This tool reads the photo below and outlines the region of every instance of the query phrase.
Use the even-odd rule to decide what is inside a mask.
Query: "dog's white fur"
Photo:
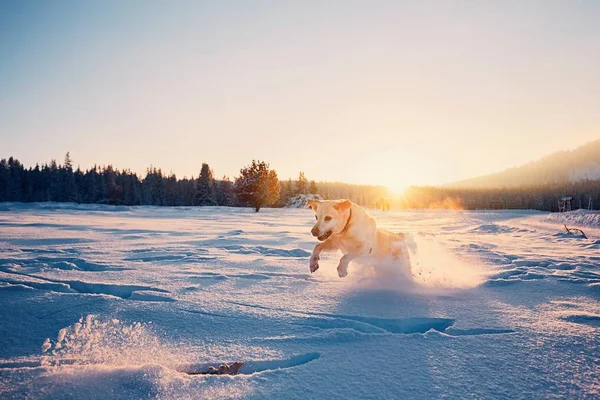
[[[377,227],[376,221],[362,207],[347,200],[326,201],[310,200],[306,204],[315,211],[316,223],[310,232],[321,241],[315,246],[310,259],[310,272],[315,272],[319,267],[320,252],[325,251],[335,252],[339,250],[345,255],[340,259],[337,270],[340,277],[346,277],[348,264],[358,257],[368,256],[378,260],[382,260],[387,257],[398,259],[402,258],[409,260],[408,248],[406,242],[407,236],[403,233],[394,233]]]

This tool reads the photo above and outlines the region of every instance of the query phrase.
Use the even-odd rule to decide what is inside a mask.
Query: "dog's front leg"
[[[338,249],[337,245],[331,240],[327,240],[318,244],[317,244],[313,250],[310,260],[310,272],[312,273],[319,269],[319,265],[320,253],[323,251],[337,251]]]
[[[337,269],[339,277],[342,278],[348,275],[347,269],[350,262],[356,258],[368,254],[370,251],[370,247],[366,246],[361,246],[355,251],[351,253],[345,254],[340,260]]]

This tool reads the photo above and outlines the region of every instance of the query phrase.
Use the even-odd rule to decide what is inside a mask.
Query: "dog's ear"
[[[320,200],[310,199],[307,202],[307,209],[308,207],[312,208],[313,211],[316,211],[320,203]]]
[[[337,210],[342,211],[349,209],[352,205],[352,202],[349,200],[341,200],[336,203],[332,206]]]

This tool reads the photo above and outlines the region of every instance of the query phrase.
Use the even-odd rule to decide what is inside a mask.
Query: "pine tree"
[[[296,195],[309,193],[308,192],[308,181],[305,176],[304,172],[300,172],[299,175],[298,179],[296,183]]]
[[[23,169],[22,174],[21,197],[21,201],[26,202],[31,202],[33,197],[33,191],[31,177],[32,179],[32,174],[30,174],[28,170]]]
[[[8,201],[9,197],[10,177],[10,172],[7,160],[3,158],[0,162],[0,202]]]
[[[75,186],[74,176],[73,171],[73,165],[71,157],[68,151],[65,156],[64,164],[62,168],[60,168],[60,187],[59,201],[68,202],[76,201]]]
[[[73,164],[72,160],[70,156],[70,152],[67,152],[65,156],[64,164],[64,168],[66,169],[73,170]]]
[[[179,189],[182,193],[183,203],[186,206],[193,206],[195,203],[196,179],[195,181],[193,176],[189,179],[184,177],[182,181],[180,181],[179,185]]]
[[[60,201],[61,188],[60,183],[60,173],[58,165],[56,160],[52,159],[50,163],[48,174],[49,182],[49,201]]]
[[[234,198],[233,188],[233,184],[228,177],[224,176],[216,185],[216,198],[218,206],[232,206]]]
[[[213,176],[208,164],[203,163],[199,177],[197,181],[196,190],[196,205],[201,206],[213,206],[217,205],[213,189]]]
[[[31,176],[32,193],[32,197],[31,201],[38,202],[45,201],[44,194],[44,183],[42,177],[42,171],[37,163],[34,169],[30,170]]]
[[[17,159],[10,157],[8,161],[9,173],[9,181],[8,200],[18,202],[22,201],[22,183],[23,167]]]
[[[80,204],[83,200],[83,194],[84,196],[83,190],[85,186],[85,179],[84,175],[79,166],[78,167],[77,169],[74,173],[74,201]]]
[[[310,194],[317,194],[318,192],[316,184],[314,180],[311,180],[310,182],[310,186],[309,190]]]
[[[148,205],[152,205],[161,206],[166,205],[166,193],[165,182],[162,170],[154,167],[148,168],[146,177],[144,180],[143,185],[145,188],[146,202],[144,203]]]
[[[98,190],[97,186],[98,178],[97,167],[95,164],[94,167],[85,173],[84,178],[84,190],[83,201],[86,203],[97,203],[97,194]]]
[[[279,206],[283,207],[287,204],[290,198],[294,197],[294,189],[292,179],[291,181],[291,177],[288,181],[284,182],[281,186],[280,193]]]
[[[166,204],[170,206],[182,206],[182,201],[177,190],[177,179],[175,174],[171,173],[165,180],[166,200]]]
[[[235,191],[239,200],[254,207],[255,211],[259,212],[260,208],[264,206],[276,203],[279,198],[280,192],[280,183],[277,174],[274,170],[270,170],[269,164],[263,161],[257,161],[253,160],[251,164],[240,170],[240,175],[235,182]]]
[[[103,173],[105,184],[105,199],[108,204],[118,205],[123,204],[123,188],[118,182],[118,172],[113,169],[112,165],[108,165],[104,170]]]

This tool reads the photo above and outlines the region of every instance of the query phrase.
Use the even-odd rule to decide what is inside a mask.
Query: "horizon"
[[[68,153],[73,164],[74,170],[80,169],[84,172],[95,167],[101,168],[110,166],[116,170],[123,171],[129,171],[142,179],[149,170],[154,169],[162,171],[165,177],[175,175],[177,180],[188,179],[198,179],[203,161],[199,162],[198,174],[185,175],[181,176],[158,165],[149,165],[142,171],[136,171],[127,167],[123,167],[109,163],[100,163],[84,168],[75,160],[71,152],[65,152],[63,159],[55,158],[41,162],[36,162],[32,164],[24,164],[19,157],[0,155],[0,160],[12,158],[20,162],[27,169],[33,169],[37,166],[49,165],[54,160],[59,166],[64,165],[64,160]],[[430,185],[415,184],[406,186],[400,192],[386,185],[367,182],[348,182],[336,180],[331,181],[314,179],[309,176],[306,179],[317,183],[354,185],[380,187],[388,190],[395,196],[400,196],[404,194],[406,190],[412,187],[443,187],[455,183],[461,183],[463,180]],[[545,154],[540,157],[518,165],[510,166],[498,171],[491,172],[490,174],[496,174],[505,172],[512,169],[516,169],[540,161],[545,158],[549,157],[562,152],[571,152],[596,142],[600,142],[600,138],[563,149],[550,154]],[[227,175],[219,175],[209,164],[214,180],[221,180],[225,178],[234,181],[239,174]],[[284,182],[290,180],[294,182],[298,179],[298,175],[305,171],[300,171],[294,176],[283,178],[278,175],[279,181]],[[464,181],[485,177],[487,175],[477,175],[464,179]],[[239,168],[241,169],[250,164],[252,160]]]
[[[411,185],[436,186],[510,169],[559,151],[575,148],[598,138],[600,123],[600,79],[595,68],[600,62],[600,3],[504,2],[500,4],[379,2],[377,8],[359,3],[290,2],[285,4],[253,2],[163,4],[151,2],[54,3],[5,1],[0,6],[0,74],[6,78],[0,93],[0,158],[13,156],[27,166],[63,159],[67,150],[82,170],[96,165],[110,165],[142,175],[150,165],[175,173],[179,177],[198,175],[202,161],[209,164],[217,177],[235,177],[253,158],[267,161],[283,181],[296,178],[300,170],[314,181],[385,186],[396,193]]]

